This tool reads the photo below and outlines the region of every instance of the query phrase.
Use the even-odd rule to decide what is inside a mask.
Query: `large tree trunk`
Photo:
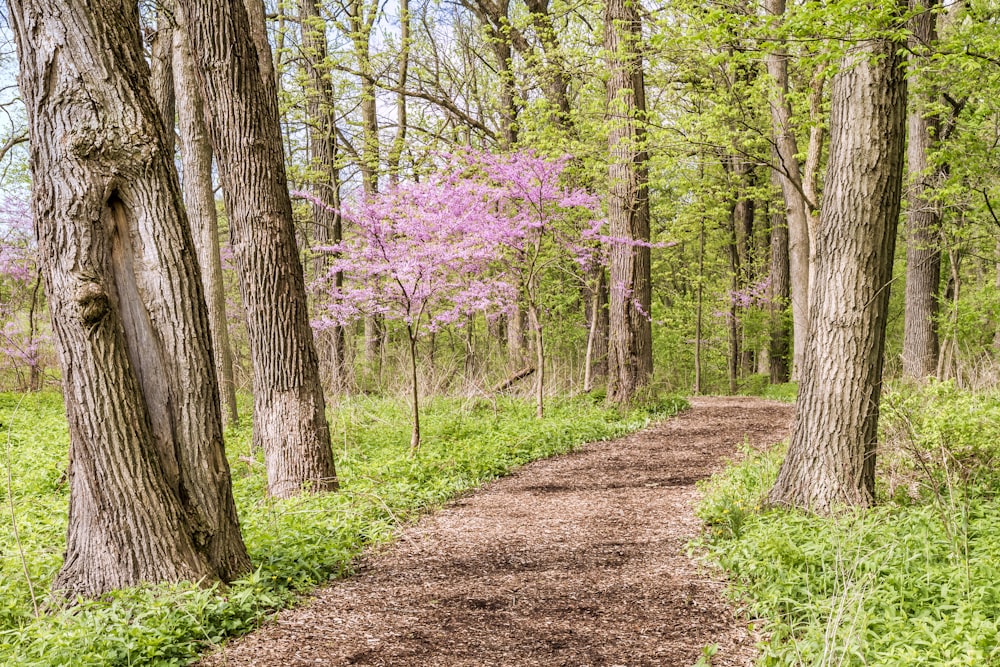
[[[175,11],[175,18],[180,23],[172,38],[172,63],[183,175],[183,195],[197,255],[208,309],[217,378],[224,410],[230,424],[237,425],[239,421],[233,365],[233,355],[228,326],[225,289],[221,260],[218,223],[212,171],[213,152],[205,119],[205,106],[198,85],[195,63],[183,25],[183,14]]]
[[[254,378],[254,443],[264,450],[270,494],[285,498],[306,489],[316,491],[336,489],[336,479],[317,357],[309,321],[303,272],[296,242],[284,165],[276,96],[265,93],[245,7],[239,2],[180,0],[193,53],[198,54],[199,76],[210,117],[210,128],[231,221],[231,237],[247,319]]]
[[[607,0],[605,8],[605,47],[608,54],[610,74],[607,85],[608,112],[611,123],[609,138],[610,163],[609,170],[610,190],[608,204],[610,235],[621,241],[613,244],[610,257],[609,342],[608,397],[613,402],[629,401],[638,389],[649,382],[653,370],[651,325],[649,318],[651,305],[650,262],[650,226],[648,188],[648,157],[644,125],[646,110],[641,47],[642,31],[637,6],[628,0]]]
[[[302,30],[302,49],[308,84],[306,99],[309,133],[310,168],[309,180],[320,203],[312,206],[314,238],[320,244],[338,244],[342,239],[342,222],[340,210],[339,167],[336,162],[337,153],[335,107],[333,102],[327,61],[328,48],[324,22],[320,14],[318,0],[299,0],[299,11]],[[343,391],[347,388],[344,328],[335,324],[318,337],[321,345],[320,355],[329,371],[330,383],[335,391]],[[315,268],[317,276],[326,271],[328,255],[321,254],[316,257]],[[337,288],[343,284],[343,274],[339,273],[333,278]]]
[[[809,340],[810,284],[810,252],[809,207],[803,187],[802,171],[798,159],[798,147],[792,123],[792,111],[788,99],[788,54],[783,48],[779,48],[767,55],[765,59],[769,76],[774,80],[773,98],[770,103],[772,127],[778,158],[778,170],[785,207],[787,226],[792,313],[793,317],[793,377],[799,377]],[[772,15],[779,16],[785,13],[785,0],[766,0],[766,9]]]
[[[928,114],[927,107],[930,100],[927,94],[915,95],[909,116],[908,167],[910,182],[906,231],[906,272],[904,336],[902,354],[902,369],[905,377],[923,379],[934,374],[937,368],[938,345],[937,322],[941,265],[940,234],[941,215],[938,205],[928,197],[928,192],[933,188],[936,171],[930,168],[928,156],[937,143],[941,128],[938,114]],[[918,4],[927,6],[911,19],[912,34],[910,38],[911,49],[919,53],[936,41],[936,14],[932,11],[938,0],[924,0]],[[911,67],[911,77],[918,77],[916,64]]]
[[[770,495],[770,503],[827,512],[840,505],[870,505],[874,499],[876,441],[884,352],[884,341],[900,195],[905,132],[906,82],[898,44],[886,39],[864,40],[848,52],[832,85],[831,144],[823,210],[817,237],[817,262],[811,312],[812,336],[802,375],[790,449]]]
[[[32,133],[33,208],[41,262],[63,376],[70,435],[70,503],[66,558],[52,586],[69,594],[91,596],[146,581],[229,580],[247,571],[250,563],[240,535],[225,456],[205,304],[171,153],[167,150],[162,119],[150,93],[149,72],[141,47],[137,5],[111,0],[13,0],[9,3],[21,67],[20,80]]]

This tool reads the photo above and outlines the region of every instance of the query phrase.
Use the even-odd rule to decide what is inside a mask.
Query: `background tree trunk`
[[[254,443],[264,450],[270,493],[277,497],[289,497],[305,489],[319,491],[336,489],[336,479],[317,357],[310,326],[303,273],[296,242],[284,165],[276,96],[265,92],[246,10],[240,2],[180,0],[192,49],[198,55],[199,75],[211,121],[210,126],[230,218],[232,242],[248,324],[248,335],[254,371]]]
[[[631,399],[637,390],[649,382],[653,371],[651,326],[649,319],[651,306],[650,247],[632,242],[648,243],[650,236],[648,185],[648,156],[645,145],[645,93],[641,51],[642,27],[636,4],[628,0],[607,0],[605,7],[605,48],[610,57],[607,89],[608,111],[610,124],[609,141],[610,162],[609,169],[610,190],[608,204],[610,236],[623,241],[612,245],[610,260],[608,399],[617,402],[625,402]]]
[[[340,211],[339,168],[336,162],[337,152],[335,105],[332,96],[328,57],[328,48],[325,23],[321,16],[317,0],[299,0],[299,12],[302,34],[302,51],[308,83],[306,90],[306,110],[308,119],[310,168],[308,172],[308,179],[321,203],[312,205],[315,242],[323,245],[339,243],[342,239],[342,223]],[[335,324],[318,336],[320,347],[319,354],[329,372],[330,386],[339,393],[347,388],[346,350],[344,328]],[[326,271],[328,255],[318,254],[315,261],[315,272],[318,276]],[[338,287],[342,285],[343,275],[339,273],[333,279]]]
[[[137,5],[110,0],[14,1],[9,4],[21,66],[21,83],[32,131],[33,206],[41,263],[62,368],[70,436],[70,505],[66,557],[52,587],[67,594],[91,596],[142,582],[235,578],[251,565],[240,535],[224,448],[204,298],[162,118],[150,92],[149,73],[141,46]]]
[[[841,505],[869,505],[874,501],[875,456],[885,333],[900,194],[905,133],[906,85],[898,44],[884,39],[863,41],[848,52],[832,87],[831,145],[824,204],[817,241],[817,263],[811,314],[813,335],[802,374],[790,449],[769,498],[772,504],[798,506],[825,513]]]
[[[793,323],[793,353],[792,376],[797,378],[802,367],[806,349],[809,344],[810,280],[810,255],[809,208],[803,187],[802,172],[798,158],[798,147],[792,124],[792,109],[787,99],[788,89],[788,54],[782,47],[766,55],[765,59],[768,73],[775,83],[770,104],[772,127],[778,159],[778,171],[785,207],[789,257],[789,274]],[[785,0],[765,0],[765,8],[772,16],[782,16],[785,11]]]
[[[789,342],[790,334],[786,312],[790,294],[788,236],[787,218],[779,210],[771,213],[771,257],[769,295],[770,338],[768,359],[769,363],[770,383],[775,384],[788,382],[790,378],[789,367]],[[771,180],[777,183],[779,176],[775,171]]]
[[[927,112],[929,96],[923,93],[914,96],[908,120],[909,132],[907,155],[910,182],[906,231],[906,256],[905,311],[902,368],[904,377],[919,379],[934,375],[937,368],[938,347],[937,320],[939,301],[941,263],[940,234],[941,216],[939,206],[926,195],[934,186],[936,171],[930,168],[928,157],[939,139],[941,128],[939,115]],[[936,14],[933,10],[938,0],[923,0],[914,4],[914,9],[927,5],[911,19],[910,49],[917,53],[922,52],[936,41]],[[918,77],[918,58],[911,63],[911,82]]]
[[[183,176],[183,196],[198,259],[208,310],[216,373],[223,407],[229,423],[235,426],[239,421],[233,365],[233,353],[229,334],[225,292],[220,251],[218,220],[213,183],[213,153],[205,118],[205,106],[198,85],[195,63],[183,24],[183,13],[178,11],[174,14],[180,26],[174,32],[172,61]]]

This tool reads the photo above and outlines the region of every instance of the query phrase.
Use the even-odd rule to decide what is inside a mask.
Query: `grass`
[[[478,401],[438,398],[428,402],[423,413],[424,442],[417,458],[408,457],[409,413],[404,403],[364,396],[343,401],[332,416],[332,429],[342,492],[278,502],[266,498],[263,466],[249,455],[250,426],[227,432],[227,446],[243,531],[256,570],[227,588],[202,589],[190,584],[150,586],[119,592],[66,609],[57,609],[47,597],[49,584],[61,564],[67,517],[66,459],[68,436],[61,395],[49,393],[30,395],[0,394],[0,417],[3,451],[2,494],[4,514],[0,529],[0,663],[8,665],[180,665],[229,636],[253,630],[269,612],[294,603],[301,594],[330,579],[350,574],[353,561],[366,546],[390,540],[402,524],[456,496],[531,460],[567,452],[585,442],[616,437],[683,408],[683,399],[668,399],[623,414],[585,397],[550,402],[545,420],[535,420],[533,405],[518,400]]]
[[[1000,474],[995,469],[995,458],[1000,452],[1000,397],[972,395],[943,383],[925,388],[899,387],[884,399],[878,507],[824,518],[786,510],[761,510],[761,501],[774,480],[785,450],[782,445],[766,452],[747,449],[743,458],[705,485],[705,495],[698,512],[707,525],[703,543],[711,558],[729,573],[732,594],[756,621],[765,638],[759,665],[1000,665],[1000,496]]]

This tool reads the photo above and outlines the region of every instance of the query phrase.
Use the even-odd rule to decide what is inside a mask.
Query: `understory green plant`
[[[409,455],[409,414],[405,402],[382,398],[359,397],[343,400],[331,416],[341,492],[279,501],[267,498],[263,463],[250,450],[250,425],[227,432],[227,446],[243,531],[256,570],[227,587],[187,584],[139,587],[67,607],[48,594],[48,586],[61,564],[66,529],[67,485],[65,474],[68,436],[61,395],[55,394],[0,395],[0,433],[3,439],[3,518],[0,522],[0,665],[182,665],[224,638],[252,630],[270,612],[293,603],[299,595],[332,578],[350,574],[353,561],[365,546],[391,539],[400,526],[444,501],[532,460],[572,450],[583,443],[618,436],[676,412],[685,405],[682,399],[661,400],[655,406],[623,412],[597,404],[585,397],[553,401],[546,419],[538,421],[529,402],[513,399],[434,398],[426,407],[423,444],[415,458]]]
[[[977,396],[941,383],[924,388],[902,387],[887,394],[881,424],[883,433],[877,507],[823,518],[797,511],[765,509],[762,502],[776,476],[785,448],[780,445],[768,451],[745,450],[743,457],[705,485],[705,495],[698,511],[707,526],[700,543],[729,576],[731,594],[742,602],[765,636],[759,665],[1000,665],[1000,498],[995,494],[1000,477],[991,462],[1000,449],[1000,398]]]

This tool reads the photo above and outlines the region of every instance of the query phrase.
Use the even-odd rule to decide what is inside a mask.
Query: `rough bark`
[[[812,335],[801,379],[794,427],[789,451],[769,498],[772,504],[802,507],[823,513],[845,505],[867,506],[873,502],[877,426],[884,355],[884,341],[900,196],[905,134],[906,80],[902,67],[899,45],[884,38],[859,42],[846,56],[832,86],[831,143],[824,204],[817,236],[817,262],[811,311]]]
[[[41,264],[63,376],[70,435],[70,509],[65,561],[52,586],[70,595],[91,596],[147,581],[231,579],[248,570],[250,563],[240,535],[225,456],[205,304],[163,123],[150,91],[150,74],[141,47],[137,5],[113,0],[12,0],[9,5],[21,66],[20,80],[32,134],[33,209]]]
[[[228,326],[225,289],[222,270],[217,212],[213,183],[213,151],[205,119],[205,106],[198,86],[195,63],[183,25],[183,12],[176,11],[175,16],[179,24],[172,37],[172,59],[179,139],[183,179],[183,196],[197,255],[208,310],[217,379],[224,411],[230,424],[235,425],[239,423],[233,363],[233,355]]]
[[[609,76],[607,84],[607,99],[610,124],[609,139],[609,182],[608,214],[610,235],[619,241],[612,245],[610,256],[609,340],[608,397],[610,401],[623,402],[630,400],[638,389],[648,383],[653,371],[651,326],[649,319],[651,303],[650,267],[650,226],[648,188],[648,157],[644,124],[646,111],[641,42],[642,36],[641,23],[636,4],[630,0],[607,0],[605,7],[605,48],[609,56]]]
[[[905,377],[919,380],[935,374],[937,367],[938,345],[937,322],[941,265],[940,232],[941,216],[939,206],[927,196],[934,186],[936,172],[929,164],[928,156],[937,143],[941,127],[939,115],[927,112],[928,94],[914,95],[908,119],[909,136],[907,154],[908,170],[910,180],[906,229],[906,269],[904,334],[902,354],[902,370]],[[936,15],[933,10],[938,0],[923,0],[913,5],[927,5],[924,9],[916,13],[911,20],[910,49],[919,54],[936,41]],[[918,59],[911,61],[911,83],[919,76]]]
[[[778,160],[778,168],[787,221],[792,313],[793,317],[793,377],[797,377],[802,367],[809,340],[810,280],[810,254],[809,208],[803,187],[803,179],[801,167],[797,157],[798,147],[793,127],[791,106],[787,98],[788,90],[788,53],[782,48],[777,48],[765,57],[768,73],[775,83],[770,106],[773,133]],[[766,11],[775,16],[782,16],[785,11],[786,0],[765,0]]]
[[[405,90],[408,82],[411,40],[410,31],[410,17],[409,0],[399,0],[400,44],[397,84],[398,88],[396,101],[397,121],[396,133],[387,159],[389,176],[393,184],[398,183],[400,178],[400,165],[403,151],[405,147],[408,124],[406,98]]]
[[[165,146],[169,153],[174,151],[175,127],[175,100],[172,58],[172,43],[175,30],[172,7],[169,0],[165,0],[158,5],[156,28],[150,39],[150,86],[154,101],[163,121]]]
[[[789,363],[790,334],[786,312],[790,296],[790,280],[787,219],[781,211],[774,211],[771,215],[771,250],[769,292],[770,337],[768,358],[769,362],[770,383],[775,384],[788,382],[790,378]],[[773,181],[777,182],[780,176],[773,171]]]
[[[313,237],[318,244],[338,244],[342,239],[342,223],[340,208],[339,168],[337,164],[336,111],[332,96],[328,58],[328,47],[324,22],[321,16],[317,0],[299,0],[299,14],[302,32],[302,49],[304,66],[308,80],[306,91],[306,109],[308,121],[310,166],[308,179],[320,203],[312,205]],[[324,331],[318,337],[320,358],[328,372],[330,384],[335,391],[343,391],[347,386],[345,355],[345,338],[343,326],[335,325]],[[317,276],[326,272],[328,263],[326,254],[320,254],[315,258],[314,269]],[[343,284],[343,273],[338,273],[334,278],[335,287]]]
[[[232,244],[247,320],[254,388],[254,444],[264,450],[270,494],[285,498],[304,490],[321,491],[337,488],[318,362],[309,321],[303,271],[297,247],[283,159],[276,95],[265,92],[245,7],[238,2],[179,0],[187,19],[186,28],[193,53],[197,54],[198,70],[230,220]]]

